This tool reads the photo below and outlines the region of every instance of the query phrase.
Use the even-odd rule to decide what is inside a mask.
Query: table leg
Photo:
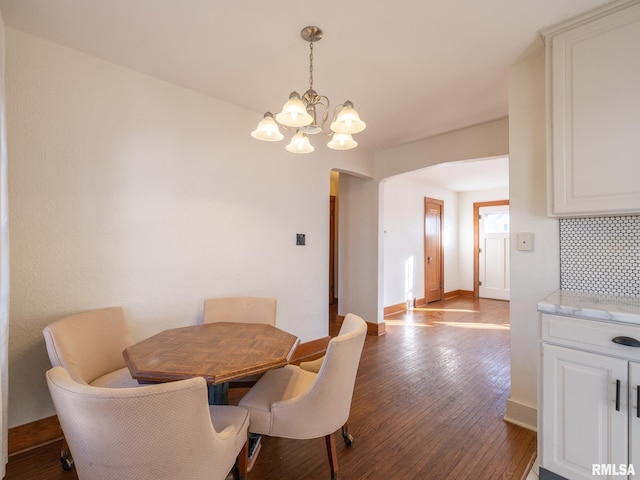
[[[227,382],[219,384],[208,385],[208,399],[210,405],[228,405],[228,386],[230,385]]]

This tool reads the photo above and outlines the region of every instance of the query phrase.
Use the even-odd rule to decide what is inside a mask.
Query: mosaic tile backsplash
[[[565,290],[589,293],[640,297],[640,216],[621,216],[619,217],[603,217],[560,219],[560,260],[561,288]]]

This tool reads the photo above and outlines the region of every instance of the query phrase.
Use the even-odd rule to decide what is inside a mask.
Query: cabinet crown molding
[[[640,0],[617,0],[586,11],[578,15],[543,28],[539,30],[539,34],[544,38],[555,35],[593,21],[629,7],[635,4],[640,4]]]

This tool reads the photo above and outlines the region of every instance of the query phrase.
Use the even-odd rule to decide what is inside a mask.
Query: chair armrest
[[[305,370],[310,372],[317,373],[319,372],[322,366],[325,357],[324,356],[319,358],[318,359],[307,362],[303,362],[298,366],[303,370]]]
[[[331,336],[320,338],[308,342],[302,343],[297,347],[289,363],[295,365],[299,365],[300,363],[315,360],[323,356],[326,352]]]

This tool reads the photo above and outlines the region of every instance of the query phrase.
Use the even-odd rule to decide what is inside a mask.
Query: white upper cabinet
[[[640,214],[640,0],[625,0],[613,3],[541,32],[545,39],[547,76],[547,139],[548,215],[561,217],[631,214]]]

